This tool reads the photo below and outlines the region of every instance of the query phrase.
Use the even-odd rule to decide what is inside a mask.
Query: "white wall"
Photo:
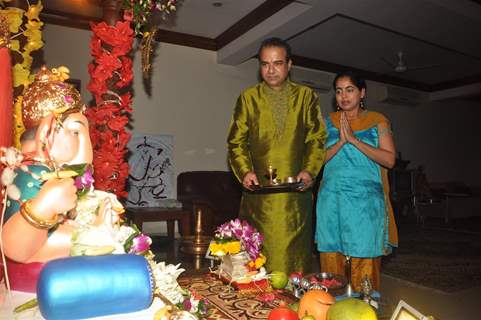
[[[235,67],[216,64],[216,52],[161,43],[156,52],[152,81],[152,97],[148,96],[143,88],[139,54],[135,58],[134,103],[133,124],[134,130],[143,133],[168,133],[174,135],[174,158],[176,174],[190,170],[226,170],[226,132],[233,107],[240,90],[256,83],[257,62],[252,60]],[[432,181],[444,181],[457,180],[472,184],[481,184],[481,172],[479,165],[481,158],[481,135],[478,128],[481,117],[481,107],[479,103],[456,100],[424,104],[416,107],[395,106],[376,103],[372,99],[368,101],[368,108],[382,112],[392,120],[397,150],[402,152],[403,158],[411,160],[412,166],[425,165],[428,177]],[[49,66],[64,64],[71,69],[71,77],[82,79],[82,95],[87,102],[91,95],[84,89],[88,81],[87,64],[90,59],[88,44],[91,35],[88,31],[48,25],[44,29],[45,46],[44,57]],[[332,110],[332,93],[321,95],[322,110],[326,113]],[[368,82],[368,93],[377,84]]]
[[[152,81],[152,96],[148,97],[142,85],[140,71],[141,67],[137,56],[134,64],[135,72],[134,88],[135,92],[133,122],[134,130],[144,133],[168,133],[174,135],[175,169],[177,173],[190,170],[226,170],[226,135],[232,110],[240,91],[249,86],[256,83],[256,73],[257,65],[253,60],[237,67],[227,66],[217,64],[215,52],[161,43],[157,49],[158,55],[155,60]]]

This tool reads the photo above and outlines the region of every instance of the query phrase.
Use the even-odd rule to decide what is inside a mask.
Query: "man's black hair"
[[[281,39],[276,37],[271,37],[273,38],[268,38],[263,41],[260,46],[257,55],[259,60],[261,52],[264,48],[273,47],[277,47],[282,48],[285,50],[286,54],[286,62],[290,60],[291,58],[291,48],[289,44],[285,41]]]

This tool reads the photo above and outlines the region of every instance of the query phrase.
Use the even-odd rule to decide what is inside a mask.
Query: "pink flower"
[[[77,176],[74,181],[74,183],[75,187],[79,190],[88,189],[90,189],[94,181],[91,168],[87,168],[82,176]]]
[[[139,235],[132,240],[132,245],[130,248],[129,253],[132,253],[139,254],[149,250],[150,246],[152,242],[151,238],[149,236],[142,234]]]
[[[192,306],[192,304],[189,298],[185,299],[183,302],[183,306],[184,310],[189,311],[191,310]]]
[[[253,261],[258,258],[261,252],[261,248],[263,240],[263,236],[253,227],[246,221],[240,221],[239,219],[235,219],[223,224],[217,228],[215,234],[215,238],[219,240],[232,239],[236,239],[241,242],[241,246],[248,254]]]

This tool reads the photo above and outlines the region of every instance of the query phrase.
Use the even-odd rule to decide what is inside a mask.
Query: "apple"
[[[288,282],[288,277],[285,272],[279,271],[274,271],[270,274],[269,278],[271,286],[276,289],[281,289],[285,288]]]
[[[299,318],[296,312],[286,307],[281,306],[272,310],[269,314],[267,319],[270,320],[299,320]]]

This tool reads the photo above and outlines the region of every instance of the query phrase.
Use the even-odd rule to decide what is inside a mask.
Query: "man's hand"
[[[300,182],[302,181],[304,185],[301,190],[302,191],[303,191],[311,187],[313,183],[313,180],[310,174],[310,173],[305,170],[302,170],[297,176],[297,181]]]
[[[259,185],[259,183],[256,174],[253,172],[248,172],[244,177],[242,183],[244,187],[245,188],[252,191],[253,190],[252,186],[255,185]]]

